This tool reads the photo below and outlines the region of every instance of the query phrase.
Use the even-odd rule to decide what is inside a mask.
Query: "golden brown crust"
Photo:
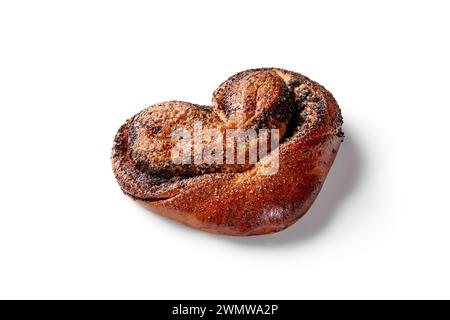
[[[124,192],[143,205],[160,214],[205,231],[233,235],[249,235],[264,234],[282,230],[297,221],[309,208],[318,194],[336,155],[343,137],[340,109],[331,94],[320,85],[297,73],[275,68],[246,70],[228,79],[214,92],[212,107],[199,106],[183,102],[167,102],[150,107],[127,121],[119,130],[115,138],[112,155],[113,169],[119,184]],[[169,161],[171,148],[170,133],[177,126],[189,127],[193,120],[199,119],[212,128],[279,128],[282,139],[279,148],[279,171],[272,175],[265,175],[261,172],[268,166],[276,155],[273,151],[255,164],[243,166],[224,165],[220,166],[190,165],[175,166]]]

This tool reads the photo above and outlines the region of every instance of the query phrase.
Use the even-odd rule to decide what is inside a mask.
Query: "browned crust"
[[[269,72],[278,76],[292,95],[289,108],[278,108],[277,112],[291,112],[285,137],[279,148],[279,171],[273,175],[262,175],[261,171],[270,160],[272,153],[244,172],[222,172],[208,173],[192,176],[164,176],[152,174],[144,170],[139,170],[131,159],[130,146],[130,135],[134,117],[128,120],[119,130],[115,138],[112,155],[113,169],[117,180],[123,191],[141,204],[162,215],[208,232],[242,236],[272,233],[282,230],[297,221],[309,208],[319,192],[333,162],[343,138],[342,128],[342,118],[339,107],[332,95],[323,87],[300,74],[276,68],[246,70],[225,81],[215,92],[213,98],[213,109],[222,119],[227,116],[221,104],[226,103],[227,92],[240,80],[253,72]],[[278,114],[276,119],[282,122],[286,120]],[[266,113],[273,111],[265,109]]]

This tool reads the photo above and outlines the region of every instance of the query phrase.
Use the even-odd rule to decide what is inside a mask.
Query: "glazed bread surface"
[[[322,86],[298,73],[275,68],[245,70],[233,76],[217,87],[213,95],[212,106],[201,106],[186,102],[170,101],[154,105],[142,111],[125,122],[116,134],[112,152],[112,164],[114,173],[123,192],[144,206],[164,216],[208,232],[242,236],[272,233],[285,229],[305,214],[317,196],[333,162],[343,139],[341,112],[333,96]],[[170,135],[180,126],[196,137],[195,123],[202,123],[202,129],[216,129],[225,134],[236,129],[268,129],[278,129],[279,147],[252,163],[226,163],[224,155],[219,155],[225,160],[218,163],[195,162],[188,164],[174,164],[171,158],[175,142]],[[235,148],[248,149],[252,143],[260,143],[260,136],[246,140]],[[206,146],[214,143],[213,137],[199,136],[201,143]],[[278,163],[277,171],[272,174],[264,173],[274,162]]]

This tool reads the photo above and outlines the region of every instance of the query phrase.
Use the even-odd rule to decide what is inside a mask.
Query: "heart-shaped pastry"
[[[142,111],[124,123],[115,137],[112,155],[113,169],[117,180],[124,193],[155,212],[205,231],[233,235],[247,235],[266,234],[282,230],[297,221],[309,208],[319,192],[343,139],[342,119],[339,107],[330,93],[321,86],[300,74],[275,68],[249,70],[238,73],[220,85],[213,95],[212,106],[201,106],[185,102],[173,101],[156,104]]]

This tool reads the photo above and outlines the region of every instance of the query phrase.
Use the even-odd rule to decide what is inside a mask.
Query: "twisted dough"
[[[233,235],[255,235],[280,231],[297,221],[309,208],[319,192],[343,139],[342,119],[339,107],[330,93],[323,87],[300,74],[275,68],[249,70],[238,73],[220,85],[213,95],[212,107],[176,101],[166,102],[149,107],[125,122],[116,135],[112,152],[112,165],[117,181],[124,192],[143,205],[165,216],[205,231]],[[228,129],[279,129],[280,136],[278,173],[265,176],[262,172],[271,162],[275,154],[271,153],[254,164],[172,164],[170,156],[175,143],[170,137],[174,129],[181,126],[192,132],[194,121],[201,121],[204,128],[214,128],[224,131]],[[202,142],[207,145],[212,142],[203,138]]]

